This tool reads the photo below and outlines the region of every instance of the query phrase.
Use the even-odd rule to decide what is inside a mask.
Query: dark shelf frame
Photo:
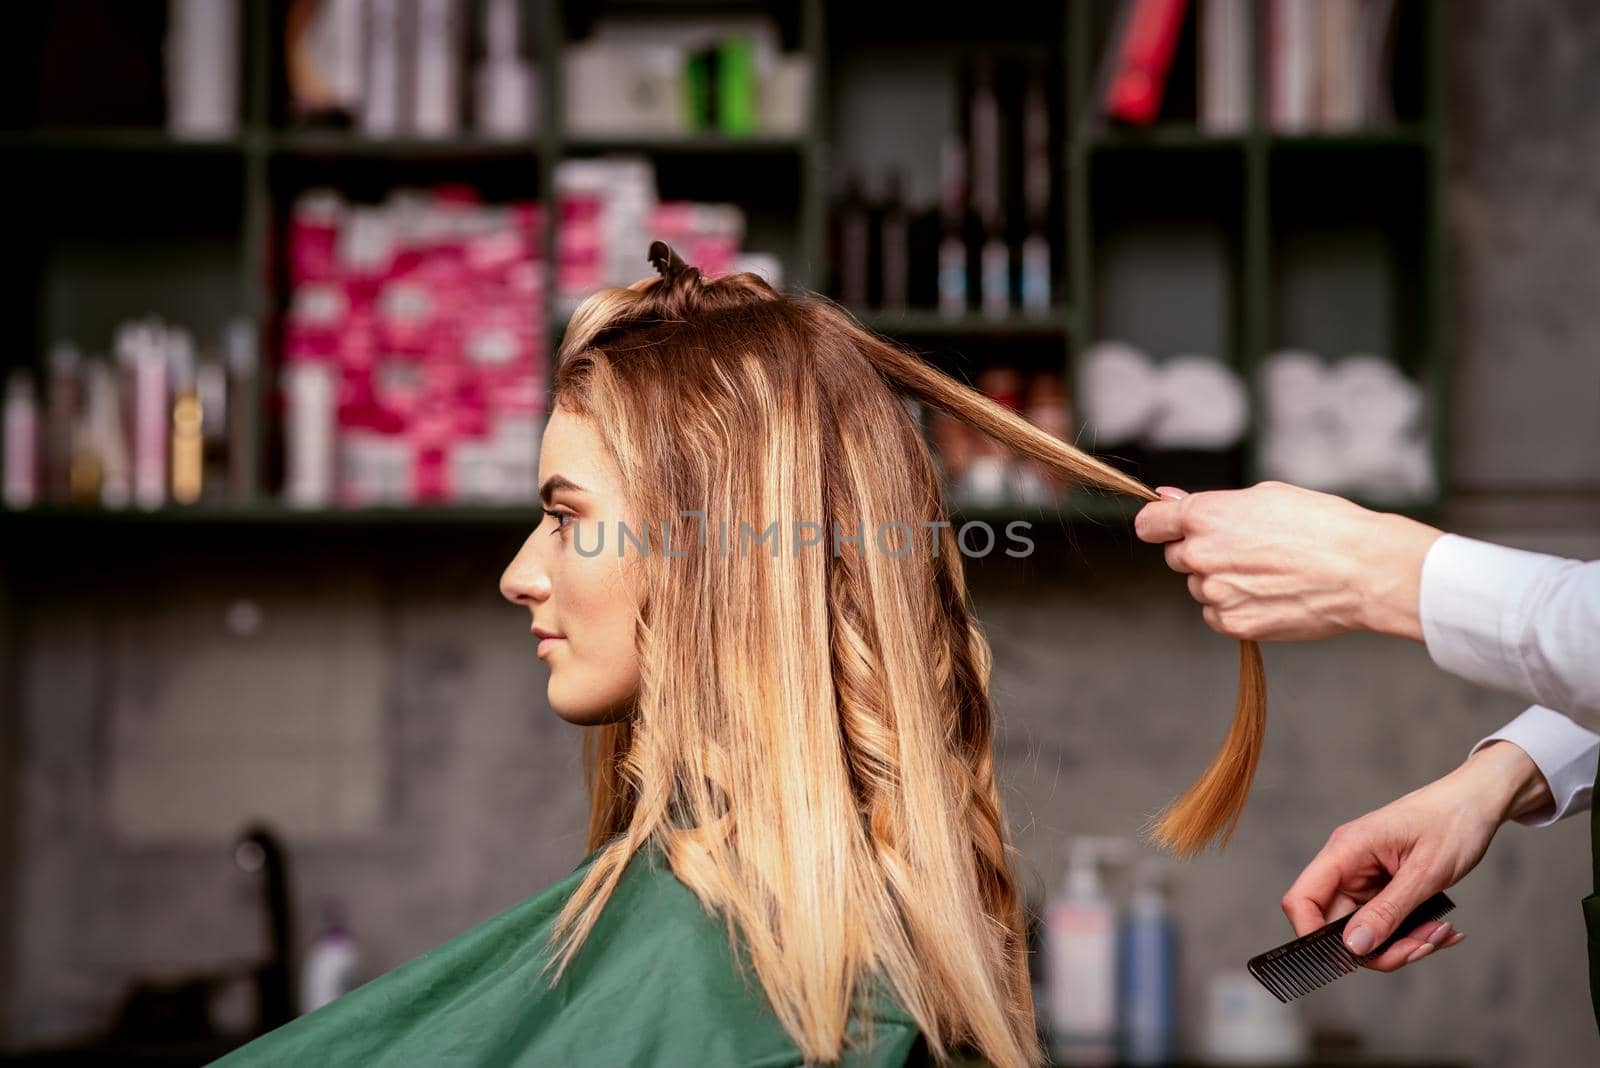
[[[1420,18],[1419,63],[1420,115],[1386,126],[1334,132],[1289,133],[1269,128],[1262,110],[1264,80],[1259,43],[1263,13],[1261,5],[1251,6],[1250,124],[1238,133],[1213,133],[1187,123],[1159,122],[1143,129],[1108,126],[1089,115],[1096,65],[1092,4],[1077,2],[1070,4],[1067,42],[1069,82],[1066,90],[1070,114],[1081,118],[1070,130],[1068,247],[1070,251],[1071,304],[1078,318],[1071,361],[1074,365],[1083,347],[1098,337],[1094,313],[1094,286],[1092,169],[1102,152],[1149,153],[1159,161],[1151,164],[1181,172],[1185,159],[1225,153],[1241,158],[1244,175],[1239,245],[1243,255],[1231,282],[1237,289],[1236,365],[1251,393],[1252,422],[1244,447],[1245,484],[1262,478],[1259,444],[1261,398],[1258,373],[1270,349],[1273,271],[1271,206],[1274,191],[1273,154],[1285,150],[1329,153],[1340,157],[1398,149],[1420,152],[1423,162],[1419,199],[1423,207],[1416,260],[1423,272],[1416,366],[1427,409],[1429,444],[1438,490],[1433,496],[1386,508],[1416,515],[1436,514],[1447,498],[1444,338],[1444,265],[1439,217],[1443,176],[1443,14],[1439,0],[1400,0]]]
[[[990,319],[977,312],[949,320],[932,309],[856,310],[866,325],[918,347],[993,346],[1013,337],[1060,344],[1068,380],[1084,345],[1096,338],[1093,167],[1109,152],[1183,174],[1188,160],[1223,153],[1240,161],[1240,261],[1229,283],[1237,291],[1236,364],[1254,392],[1257,371],[1268,350],[1272,294],[1272,161],[1274,152],[1382,153],[1397,148],[1422,154],[1420,241],[1415,260],[1422,268],[1418,368],[1428,403],[1433,458],[1441,493],[1406,510],[1425,514],[1441,505],[1445,496],[1443,258],[1439,217],[1443,171],[1441,6],[1437,0],[1401,0],[1420,9],[1421,27],[1420,115],[1390,128],[1290,135],[1266,129],[1261,114],[1261,64],[1252,60],[1251,124],[1237,134],[1214,134],[1181,122],[1161,122],[1144,129],[1109,128],[1093,119],[1090,96],[1100,58],[1094,0],[1070,0],[1062,20],[1062,143],[1066,201],[1062,232],[1053,235],[1064,250],[1065,302],[1045,313]],[[596,138],[568,135],[562,125],[562,45],[568,38],[563,0],[524,0],[525,13],[536,21],[539,112],[536,132],[529,140],[498,140],[469,133],[444,139],[370,139],[352,132],[274,127],[274,7],[269,0],[245,0],[243,121],[236,137],[191,141],[154,128],[99,128],[0,130],[0,154],[16,162],[74,153],[169,157],[174,168],[197,156],[234,155],[242,161],[235,310],[262,327],[262,392],[270,392],[279,360],[268,345],[279,300],[268,267],[281,196],[272,175],[286,161],[394,161],[400,185],[408,165],[476,167],[526,164],[530,194],[548,202],[558,160],[623,150],[662,160],[694,156],[728,160],[793,157],[799,169],[791,283],[819,291],[824,287],[830,155],[829,0],[797,0],[785,10],[798,18],[798,46],[813,64],[809,125],[798,137],[693,135],[676,138]],[[304,523],[318,515],[284,507],[256,487],[246,501],[165,508],[153,513],[107,512],[105,517],[132,521]],[[327,510],[330,522],[507,522],[538,510],[456,505],[442,508]],[[551,356],[562,329],[554,284],[548,285]],[[1254,423],[1244,451],[1247,482],[1260,477]],[[41,520],[88,519],[90,511],[40,509]],[[259,475],[269,439],[264,416],[252,467]],[[616,9],[684,12],[707,9],[687,3]],[[555,227],[544,228],[544,261],[555,264]],[[1063,513],[1105,513],[1068,502]],[[265,396],[245,400],[265,414]],[[8,524],[22,515],[0,513]]]

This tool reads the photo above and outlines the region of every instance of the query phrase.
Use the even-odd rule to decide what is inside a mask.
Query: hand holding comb
[[[1399,939],[1407,936],[1421,924],[1438,920],[1455,908],[1454,902],[1441,890],[1422,903],[1401,922],[1391,936],[1362,956],[1353,955],[1343,944],[1343,931],[1353,912],[1301,937],[1250,959],[1247,966],[1251,974],[1282,1002],[1301,996],[1353,971],[1378,957]]]

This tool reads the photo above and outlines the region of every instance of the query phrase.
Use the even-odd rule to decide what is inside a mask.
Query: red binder
[[[1125,22],[1125,28],[1116,46],[1116,64],[1107,91],[1105,102],[1108,114],[1117,119],[1132,123],[1146,124],[1152,122],[1158,114],[1175,46],[1183,24],[1188,0],[1131,0],[1133,7]]]

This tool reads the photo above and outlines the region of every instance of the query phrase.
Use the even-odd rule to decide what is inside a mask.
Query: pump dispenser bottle
[[[1046,908],[1046,934],[1052,1057],[1061,1065],[1113,1065],[1117,1052],[1117,960],[1118,908],[1106,888],[1101,864],[1122,860],[1133,848],[1126,839],[1079,836],[1071,840],[1066,878],[1061,892]]]
[[[1121,926],[1119,961],[1120,1054],[1122,1063],[1142,1066],[1169,1065],[1176,1056],[1177,1009],[1176,1005],[1177,947],[1176,927],[1164,888],[1169,869],[1161,857],[1146,855],[1135,863],[1132,896]]]

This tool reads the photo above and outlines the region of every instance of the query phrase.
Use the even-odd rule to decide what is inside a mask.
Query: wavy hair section
[[[593,295],[574,315],[557,360],[555,403],[594,422],[618,466],[640,527],[667,524],[676,555],[644,553],[636,617],[641,684],[630,719],[586,730],[591,849],[604,848],[557,920],[549,968],[558,976],[580,947],[629,861],[646,843],[661,846],[675,874],[727,928],[783,1025],[810,1061],[838,1060],[869,984],[880,980],[919,1025],[937,1059],[969,1048],[999,1066],[1042,1064],[1028,975],[1022,898],[994,769],[990,646],[970,608],[960,555],[928,444],[903,403],[909,397],[951,413],[1008,447],[1086,483],[1151,500],[1155,492],[868,331],[825,297],[781,295],[753,274],[708,280],[692,269]],[[1213,765],[1154,823],[1150,837],[1177,853],[1196,853],[1237,822],[1258,760],[1266,716],[1260,655],[1246,642],[1234,723]],[[773,522],[816,521],[823,541],[807,549],[755,540]]]

